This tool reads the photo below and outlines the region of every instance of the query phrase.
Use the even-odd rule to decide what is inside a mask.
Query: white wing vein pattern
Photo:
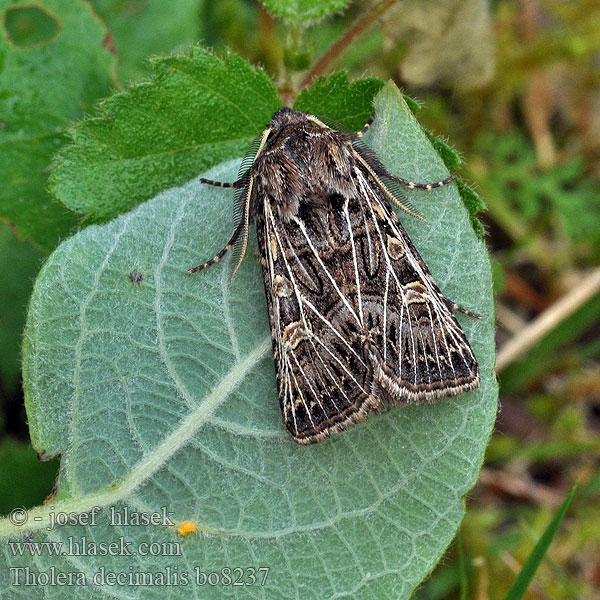
[[[405,258],[417,274],[427,289],[426,299],[431,323],[437,322],[437,330],[441,332],[446,358],[455,378],[456,372],[453,362],[448,341],[448,334],[463,361],[469,367],[469,363],[464,354],[460,331],[452,319],[446,318],[451,312],[446,303],[441,300],[432,283],[430,274],[424,272],[420,263],[414,255],[406,241],[406,234],[400,230],[390,214],[391,209],[381,203],[361,170],[356,169],[358,183],[366,202],[360,202],[364,220],[370,219],[373,223],[378,236],[382,254],[386,264],[386,280],[384,298],[384,348],[383,357],[386,364],[388,355],[388,337],[387,333],[388,321],[388,307],[389,279],[391,275],[401,296],[402,304],[399,322],[398,343],[398,377],[402,379],[402,365],[403,355],[401,341],[405,309],[411,339],[410,348],[413,362],[416,358],[416,347],[410,309],[403,285],[399,281],[387,252],[384,236],[375,213],[374,206],[379,208],[393,234],[401,241],[405,252]],[[437,338],[433,334],[432,343],[440,377],[443,373],[440,360],[440,351]],[[426,351],[425,341],[419,331],[423,350]],[[370,216],[364,214],[365,204],[369,208]],[[428,368],[428,376],[431,381],[431,374]],[[372,242],[369,236],[369,247]]]
[[[284,262],[287,273],[290,279],[299,308],[300,316],[307,335],[307,339],[312,347],[310,358],[314,365],[315,358],[319,361],[327,375],[349,404],[352,402],[339,384],[337,377],[333,374],[323,359],[321,352],[314,343],[319,344],[325,351],[353,381],[361,391],[366,392],[360,383],[346,366],[310,328],[307,321],[305,311],[306,306],[320,318],[348,347],[362,362],[362,360],[328,320],[307,300],[300,293],[297,281],[287,259],[288,253],[300,263],[292,246],[279,234],[273,213],[270,204],[265,200],[264,209],[267,216],[267,226],[274,237]],[[299,371],[304,375],[310,390],[316,401],[327,418],[331,416],[327,412],[322,404],[319,394],[314,388],[311,380],[304,371],[293,353],[288,351],[281,337],[281,327],[278,327],[277,338],[280,359],[289,384],[286,386],[284,408],[287,414],[287,405],[289,404],[294,415],[294,401],[290,375],[292,376],[299,394],[300,398],[311,421],[310,410],[303,395],[299,389],[290,362],[291,355]],[[270,251],[268,250],[271,281],[275,280],[274,267]],[[273,298],[277,304],[277,322],[279,325],[279,297],[274,293]],[[329,398],[337,412],[341,412],[333,397]],[[314,368],[312,372],[319,373],[318,369]],[[342,297],[339,288],[335,288]],[[321,259],[315,254],[322,265]],[[346,300],[346,305],[351,309]]]
[[[349,248],[354,274],[345,283],[356,296],[351,298],[341,290],[341,284],[328,268],[303,219],[298,216],[291,217],[289,224],[293,224],[315,260],[315,265],[349,318],[356,323],[360,335],[368,336],[367,308],[372,301],[367,280],[361,282],[361,264],[370,278],[383,265],[385,269],[384,289],[382,299],[382,327],[381,370],[385,366],[395,371],[398,379],[417,386],[419,357],[430,356],[424,363],[426,381],[431,385],[433,380],[443,379],[449,370],[455,378],[459,369],[453,362],[457,353],[466,365],[470,365],[463,342],[463,332],[455,321],[450,307],[431,276],[416,254],[410,241],[387,202],[383,202],[366,173],[357,167],[355,181],[360,193],[351,210],[348,197],[340,210],[349,238]],[[278,353],[278,367],[282,379],[280,392],[286,423],[291,421],[298,434],[296,410],[301,404],[313,425],[313,406],[329,420],[344,411],[335,399],[349,406],[355,402],[354,396],[343,383],[340,373],[366,397],[372,397],[373,391],[365,389],[360,376],[353,372],[339,354],[339,346],[364,370],[370,361],[335,323],[335,318],[322,313],[316,304],[302,292],[302,280],[317,288],[320,284],[306,267],[268,199],[263,200],[267,264],[272,285],[280,275],[285,275],[291,285],[290,300],[286,300],[273,290],[269,291],[273,305],[273,337]],[[389,254],[390,235],[399,242],[405,267],[413,271],[419,284],[400,280],[397,258]],[[295,300],[299,322],[293,324],[282,318],[286,305],[281,303]],[[415,303],[415,294],[424,301],[430,329],[423,329]],[[353,225],[353,219],[364,225],[364,239],[359,247]],[[294,351],[298,343],[291,340],[294,334],[301,336],[302,355]],[[324,336],[313,328],[313,323],[320,323]],[[284,333],[291,324],[295,326],[289,335]],[[391,340],[394,327],[398,331]]]

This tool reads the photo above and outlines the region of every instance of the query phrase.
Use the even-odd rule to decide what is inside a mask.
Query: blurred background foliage
[[[153,54],[182,50],[197,41],[219,53],[232,49],[251,62],[262,65],[277,84],[284,100],[293,98],[313,78],[344,67],[353,79],[369,76],[392,78],[422,105],[418,118],[431,131],[448,139],[464,160],[458,174],[474,185],[487,204],[487,212],[480,214],[493,260],[497,302],[498,375],[501,383],[501,410],[479,483],[469,496],[460,538],[417,594],[419,600],[462,598],[500,600],[573,483],[579,480],[580,488],[526,599],[600,599],[600,273],[600,2],[596,0],[454,0],[354,1],[337,14],[323,19],[304,1],[305,14],[290,11],[283,20],[273,15],[292,3],[269,0],[262,5],[252,0],[91,0],[91,5],[105,33],[103,47],[114,57],[112,82],[98,82],[93,96],[78,100],[65,116],[65,126],[90,111],[90,103],[147,76],[146,59]],[[58,229],[33,243],[5,215],[0,223],[0,399],[0,514],[16,506],[40,504],[53,486],[58,462],[39,463],[28,442],[19,371],[20,338],[32,283],[45,257],[67,230]],[[32,1],[4,8],[3,35],[19,48],[39,47],[56,35],[59,21]],[[49,149],[40,159],[47,178],[52,154]],[[11,472],[30,485],[15,490]],[[344,0],[331,0],[333,9],[345,6]],[[459,589],[465,574],[469,592]],[[60,214],[60,223],[75,221]]]

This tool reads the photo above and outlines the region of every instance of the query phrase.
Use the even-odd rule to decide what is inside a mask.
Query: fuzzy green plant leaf
[[[373,112],[372,100],[376,93],[383,87],[384,83],[380,78],[370,78],[349,82],[347,71],[340,71],[328,77],[320,77],[313,83],[311,87],[301,92],[294,105],[295,109],[304,111],[309,110],[316,115],[325,115],[335,120],[352,131],[357,131],[362,127]],[[417,113],[419,109],[419,104],[407,95],[402,96],[413,113]],[[446,144],[444,148],[435,148],[445,160],[443,153],[448,148]],[[430,139],[435,146],[436,139],[432,135]]]
[[[431,193],[412,191],[409,199],[430,223],[402,215],[403,223],[443,289],[453,300],[484,315],[480,320],[458,314],[480,363],[483,385],[476,391],[429,405],[396,407],[320,444],[302,448],[285,431],[278,402],[264,289],[253,234],[244,262],[230,285],[230,258],[193,277],[186,270],[213,255],[232,233],[232,191],[203,186],[195,180],[182,187],[170,189],[108,224],[90,226],[60,246],[44,267],[34,289],[24,344],[24,372],[28,418],[34,447],[45,456],[63,455],[57,493],[51,503],[30,511],[28,525],[35,541],[91,540],[108,543],[124,535],[133,550],[142,542],[178,542],[182,555],[143,557],[32,557],[0,553],[0,594],[12,596],[8,567],[24,566],[39,572],[52,564],[60,571],[82,571],[89,585],[69,589],[72,598],[100,598],[127,593],[121,586],[91,585],[102,566],[112,572],[164,572],[168,566],[190,574],[192,584],[143,588],[144,597],[179,598],[208,595],[193,582],[194,570],[221,573],[223,568],[269,567],[266,585],[242,588],[224,585],[210,587],[210,598],[289,598],[408,599],[419,582],[431,571],[451,541],[464,514],[464,496],[475,483],[496,413],[497,388],[494,376],[494,324],[490,266],[484,246],[474,234],[456,188],[449,186]],[[422,181],[438,181],[448,173],[396,88],[388,83],[374,100],[378,117],[365,138],[391,171]],[[182,538],[169,526],[114,528],[106,524],[111,510],[158,511],[165,506],[174,523],[193,521],[198,531]],[[51,511],[82,514],[100,506],[95,526],[76,524],[47,530]],[[230,181],[236,177],[239,159],[213,167],[205,176]],[[2,520],[0,534],[20,541],[24,530]],[[62,588],[48,586],[31,597],[61,598]]]
[[[260,133],[281,104],[277,91],[265,73],[233,54],[223,60],[198,47],[193,47],[188,55],[177,55],[155,58],[150,61],[153,79],[136,85],[103,101],[99,106],[100,116],[82,121],[69,130],[73,143],[57,155],[57,166],[51,177],[51,189],[58,199],[73,211],[88,215],[89,221],[104,221],[123,213],[162,190],[189,180],[200,172],[225,160],[242,154],[254,137]]]
[[[85,2],[78,0],[45,0],[29,1],[0,0],[0,162],[2,166],[0,177],[3,198],[0,204],[0,218],[14,224],[22,238],[31,238],[46,251],[53,249],[61,237],[65,237],[77,223],[77,218],[47,193],[47,180],[52,156],[66,141],[64,132],[71,122],[90,110],[97,99],[106,95],[114,85],[113,73],[115,62],[114,56],[103,46],[108,32]]]
[[[310,110],[314,115],[326,116],[335,120],[345,127],[352,131],[357,131],[363,126],[373,112],[373,98],[383,85],[383,81],[375,78],[370,78],[350,83],[347,72],[342,71],[334,74],[327,78],[320,77],[309,89],[303,91],[298,97],[294,105],[295,109],[303,111]]]
[[[316,20],[336,12],[343,10],[348,4],[350,0],[261,0],[262,4],[275,15],[286,19],[291,22],[303,22]]]
[[[459,179],[456,183],[459,193],[469,213],[474,231],[482,240],[485,234],[485,229],[481,221],[477,218],[477,214],[483,211],[487,208],[485,203],[476,191],[463,181]],[[454,172],[461,163],[461,159],[454,149],[447,143],[443,140],[435,136],[429,131],[425,129],[425,133],[435,149],[444,162],[449,171]]]
[[[432,144],[443,160],[446,167],[452,172],[456,169],[461,162],[460,158],[456,152],[446,142],[441,139],[436,137],[430,132],[426,130],[426,133]]]
[[[403,95],[404,99],[409,107],[411,111],[414,115],[417,115],[421,107],[418,101],[414,99],[407,95]]]
[[[459,179],[456,183],[460,195],[470,215],[472,227],[475,233],[483,240],[485,233],[485,229],[481,221],[477,218],[477,214],[487,209],[487,205],[484,201],[474,189],[463,181]]]

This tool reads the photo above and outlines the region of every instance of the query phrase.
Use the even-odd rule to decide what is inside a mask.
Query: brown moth
[[[389,404],[417,403],[460,394],[480,386],[479,368],[471,347],[452,310],[478,318],[443,295],[389,203],[421,219],[402,200],[401,187],[430,190],[451,183],[455,176],[430,184],[414,183],[388,173],[376,155],[359,141],[373,120],[373,116],[357,134],[338,130],[336,126],[309,114],[283,107],[275,114],[242,163],[236,183],[221,183],[201,178],[202,183],[235,188],[240,213],[235,231],[227,245],[212,259],[188,272],[198,272],[219,261],[236,243],[241,251],[234,275],[246,251],[250,223],[255,221],[268,309],[280,404],[286,427],[295,441],[303,445],[323,441],[333,432],[341,432],[364,419],[370,411],[379,412]]]

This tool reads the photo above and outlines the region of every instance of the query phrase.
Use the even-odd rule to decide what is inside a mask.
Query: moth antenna
[[[254,177],[250,177],[244,200],[243,209],[243,218],[238,226],[238,230],[243,231],[242,245],[238,262],[231,276],[230,281],[232,281],[243,260],[247,248],[249,223],[250,217],[250,206],[251,198],[254,182]]]
[[[188,273],[191,274],[204,270],[208,268],[214,264],[220,261],[227,252],[232,249],[236,241],[240,235],[243,229],[243,222],[241,222],[236,229],[228,243],[212,258],[208,261],[201,265],[195,267],[188,270]]]
[[[386,193],[387,197],[392,200],[392,202],[402,210],[410,215],[423,221],[428,224],[430,223],[426,218],[421,215],[413,210],[409,208],[401,202],[390,192]],[[387,188],[384,189],[387,191]]]
[[[204,178],[200,178],[200,183],[206,184],[218,187],[227,188],[235,188],[239,187],[239,180],[232,183],[228,182],[221,182]]]
[[[373,112],[365,124],[356,134],[357,138],[361,139],[365,133],[369,130],[375,118],[375,112]]]
[[[226,246],[209,261],[188,271],[190,274],[201,271],[220,261],[227,252],[232,249],[243,232],[241,253],[237,264],[231,276],[232,280],[240,266],[246,251],[248,240],[248,232],[250,217],[250,203],[254,180],[252,176],[249,176],[250,168],[255,158],[262,150],[271,131],[271,127],[267,127],[265,131],[253,141],[241,164],[237,179],[234,183],[216,181],[204,178],[200,178],[200,182],[206,184],[226,188],[234,188],[238,189],[236,196],[236,203],[239,196],[244,195],[243,204],[243,216]]]
[[[421,183],[416,183],[399,177],[389,173],[386,175],[391,179],[400,184],[410,189],[417,189],[429,191],[436,188],[442,187],[452,182],[457,178],[457,174],[453,174],[447,178],[438,182],[425,184]]]
[[[474,313],[466,309],[465,309],[456,303],[449,300],[448,301],[448,305],[451,309],[462,313],[470,317],[479,319],[482,318],[482,314]]]
[[[361,162],[380,187],[389,200],[401,209],[411,215],[427,223],[429,223],[425,218],[398,200],[381,179],[365,159],[361,155],[360,153],[356,152],[355,155],[357,159]],[[390,176],[386,172],[386,176]]]

